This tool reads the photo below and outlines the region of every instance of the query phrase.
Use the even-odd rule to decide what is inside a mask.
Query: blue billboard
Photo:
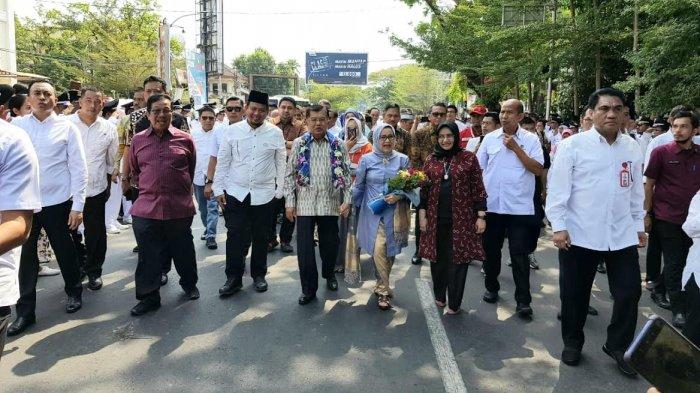
[[[367,53],[330,53],[306,52],[306,80],[322,84],[367,85]]]

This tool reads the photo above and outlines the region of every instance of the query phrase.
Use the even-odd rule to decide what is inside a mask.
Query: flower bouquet
[[[420,201],[420,187],[427,179],[425,173],[419,170],[408,169],[399,171],[396,176],[388,181],[386,186],[384,192],[373,198],[368,202],[368,206],[374,214],[380,214],[390,205],[383,199],[388,195],[392,194],[406,197],[413,204],[417,206]]]

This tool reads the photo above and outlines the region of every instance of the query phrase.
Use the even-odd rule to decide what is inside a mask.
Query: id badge
[[[628,167],[628,162],[623,162],[622,165],[622,169],[620,172],[620,187],[626,188],[630,186],[630,173]]]

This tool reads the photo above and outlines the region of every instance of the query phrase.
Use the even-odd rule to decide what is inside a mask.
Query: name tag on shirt
[[[627,162],[623,162],[622,164],[622,168],[620,172],[620,187],[627,188],[630,186],[631,177],[629,169],[630,164]]]

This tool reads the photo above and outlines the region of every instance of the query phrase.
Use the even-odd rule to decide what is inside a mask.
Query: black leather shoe
[[[337,279],[333,278],[327,280],[327,288],[332,291],[337,291],[338,289],[338,283]]]
[[[96,291],[101,289],[103,285],[103,281],[102,281],[101,277],[95,277],[93,278],[89,278],[89,281],[87,287],[91,290]]]
[[[605,345],[603,345],[602,350],[609,356],[616,361],[618,368],[623,374],[629,377],[633,377],[637,375],[637,372],[633,369],[629,365],[624,359],[624,351],[617,351],[611,350]]]
[[[561,361],[567,365],[572,366],[576,366],[579,364],[581,357],[581,351],[575,348],[565,347],[562,353],[561,357]]]
[[[482,298],[485,302],[490,303],[495,303],[498,301],[499,297],[497,292],[493,292],[486,290]]]
[[[604,262],[599,262],[596,269],[598,273],[602,274],[606,274],[607,270]]]
[[[161,273],[160,282],[160,286],[163,286],[167,284],[168,282],[168,277],[167,273]]]
[[[139,252],[139,247],[138,245],[136,246],[132,249],[132,252],[137,253]]]
[[[131,315],[136,316],[140,316],[145,314],[151,311],[154,311],[160,308],[160,302],[152,300],[144,300],[141,301],[131,309]]]
[[[684,314],[682,313],[674,313],[672,319],[672,325],[677,328],[682,328],[685,326],[686,322],[686,318]]]
[[[232,295],[238,291],[242,289],[242,278],[229,278],[225,283],[219,290],[219,295],[223,297]]]
[[[268,285],[264,277],[257,277],[255,278],[254,279],[254,287],[257,292],[263,292],[267,291],[268,287]]]
[[[671,306],[670,302],[667,298],[665,293],[656,292],[652,292],[650,296],[653,302],[658,306],[664,309],[670,310]]]
[[[276,239],[268,243],[268,252],[272,252],[279,244],[278,240]]]
[[[294,252],[294,250],[292,246],[288,243],[282,242],[280,248],[280,250],[284,253],[290,253]]]
[[[411,263],[414,265],[418,265],[422,264],[422,258],[418,255],[414,255],[412,258]]]
[[[69,313],[73,313],[79,310],[82,306],[82,300],[80,295],[76,295],[78,296],[69,296],[67,297],[66,308],[66,312]]]
[[[530,305],[522,303],[518,303],[516,306],[516,312],[520,318],[527,319],[531,319],[533,315],[533,310]]]
[[[298,300],[298,303],[301,305],[305,305],[316,299],[316,295],[301,295]]]
[[[213,238],[209,238],[207,239],[206,240],[206,247],[211,250],[215,250],[219,247],[218,246],[215,239]]]
[[[18,316],[13,323],[11,323],[7,331],[7,336],[14,336],[24,332],[27,328],[35,323],[35,316],[26,317],[22,316]]]
[[[200,236],[200,240],[204,241],[205,240],[207,239],[205,234],[203,234]]]
[[[188,290],[187,288],[185,291],[185,296],[190,300],[195,300],[200,298],[200,293],[197,287],[196,286]]]

